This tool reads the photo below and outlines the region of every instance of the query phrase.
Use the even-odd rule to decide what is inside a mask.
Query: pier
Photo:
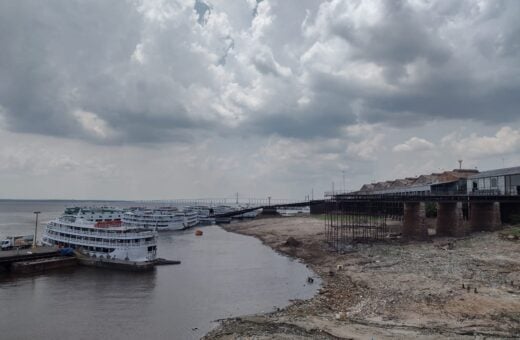
[[[392,234],[392,226],[402,225],[400,232],[394,231],[404,239],[413,240],[425,240],[429,238],[429,226],[426,222],[427,212],[431,210],[435,211],[435,227],[436,235],[458,237],[465,236],[474,231],[494,231],[501,227],[503,220],[509,217],[501,211],[516,211],[520,206],[520,195],[428,194],[352,194],[333,195],[330,200],[324,202],[326,214],[326,241],[337,249],[354,242],[367,242],[381,240]],[[508,209],[502,209],[503,204]]]
[[[261,209],[269,211],[269,212],[274,211],[278,208],[295,207],[312,206],[312,205],[324,202],[324,200],[317,201],[306,201],[298,202],[284,203],[269,205],[262,205],[234,211],[218,214],[213,215],[213,217],[218,218],[228,218],[241,215],[249,212]]]
[[[48,259],[59,257],[59,254],[56,248],[50,247],[36,247],[34,248],[9,250],[5,251],[0,251],[0,272],[19,271],[26,271],[21,267],[27,267],[31,266],[35,269],[42,270],[50,266],[54,268],[57,266],[54,260],[49,262]],[[37,263],[40,264],[37,266],[32,266]],[[64,259],[62,256],[60,259]],[[48,260],[43,261],[44,259]]]

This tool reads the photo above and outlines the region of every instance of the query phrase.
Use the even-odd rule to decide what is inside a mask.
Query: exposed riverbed
[[[398,240],[371,244],[357,244],[348,253],[340,254],[328,248],[324,241],[323,221],[314,217],[298,218],[262,219],[226,226],[227,230],[256,237],[277,251],[301,259],[323,278],[324,282],[319,294],[310,300],[298,302],[280,311],[225,320],[220,327],[207,335],[208,339],[307,339],[519,339],[520,333],[520,244],[516,239],[504,238],[500,232],[476,233],[464,238],[435,238],[428,242],[403,242]],[[294,238],[297,242],[285,243],[289,237]]]

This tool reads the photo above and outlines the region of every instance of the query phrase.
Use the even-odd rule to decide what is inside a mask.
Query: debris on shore
[[[297,247],[301,246],[301,242],[297,240],[293,237],[289,237],[286,241],[284,245],[290,247]]]
[[[243,338],[266,339],[276,338],[291,339],[395,338],[404,339],[432,339],[443,338],[464,339],[487,338],[516,338],[520,332],[520,285],[514,283],[520,282],[520,243],[503,239],[499,232],[478,233],[464,238],[439,238],[432,242],[414,242],[402,243],[398,240],[369,244],[357,244],[354,251],[343,253],[335,252],[325,244],[323,221],[312,217],[274,218],[257,220],[225,226],[226,230],[256,237],[277,251],[302,260],[323,279],[323,286],[315,297],[307,301],[298,301],[283,309],[266,314],[230,319],[221,322],[219,327],[206,335],[203,339],[230,339]],[[286,243],[291,237],[298,241],[299,246],[291,246]]]

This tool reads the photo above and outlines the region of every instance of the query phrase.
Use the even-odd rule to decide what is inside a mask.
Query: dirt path
[[[463,239],[447,238],[437,238],[428,243],[387,243],[355,246],[351,252],[339,254],[330,250],[325,243],[323,221],[312,217],[268,218],[224,226],[229,231],[257,237],[267,245],[280,252],[304,260],[324,281],[323,287],[319,294],[311,300],[298,302],[278,312],[226,320],[222,322],[220,327],[207,335],[205,339],[384,339],[388,338],[411,339],[429,339],[448,338],[459,339],[492,338],[520,338],[520,242],[501,239],[497,233],[479,233]],[[297,246],[288,246],[284,243],[290,236],[302,243]]]

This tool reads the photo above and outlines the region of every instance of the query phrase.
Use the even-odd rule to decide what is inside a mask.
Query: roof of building
[[[397,180],[366,184],[361,187],[360,192],[387,191],[395,191],[395,189],[406,189],[419,188],[422,190],[431,185],[445,183],[450,183],[455,182],[461,179],[465,179],[478,172],[477,170],[471,169],[456,169],[452,171],[445,171],[441,173],[434,173],[427,175],[421,175],[417,177],[408,177],[404,179],[395,179]]]
[[[492,177],[510,175],[520,174],[520,167],[511,167],[509,168],[497,169],[493,170],[485,171],[473,175],[468,178],[472,179],[488,177]]]

